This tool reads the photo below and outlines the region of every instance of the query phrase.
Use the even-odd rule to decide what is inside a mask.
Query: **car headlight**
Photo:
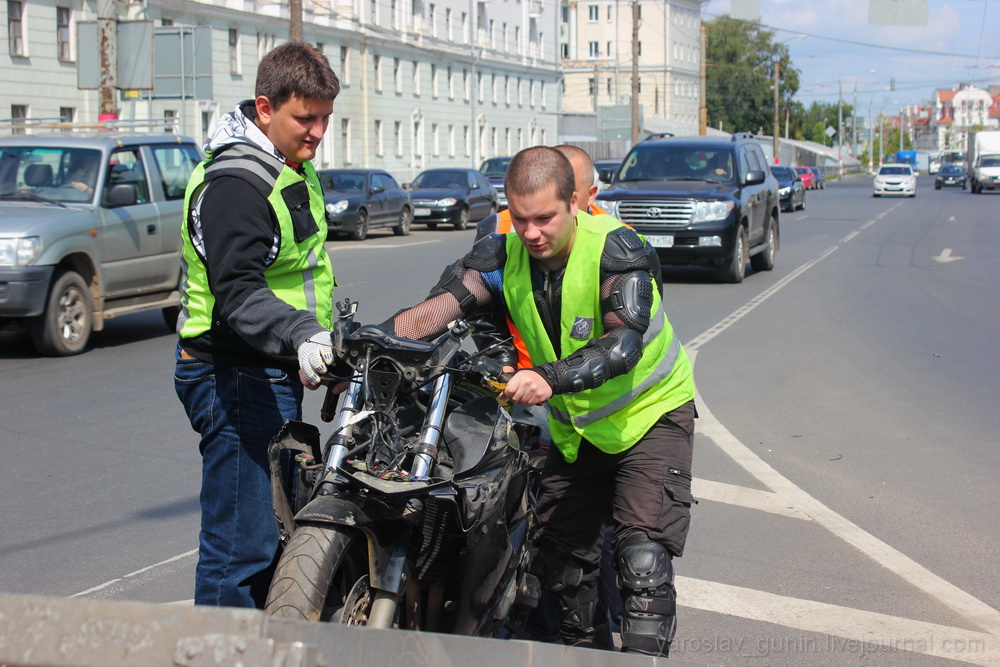
[[[783,196],[789,194],[789,193],[791,189],[790,187],[779,188],[779,196]]]
[[[334,203],[330,203],[326,205],[326,210],[329,214],[333,215],[337,215],[341,214],[346,211],[349,205],[349,200],[342,200]]]
[[[456,205],[457,199],[453,197],[447,197],[449,198],[444,198],[437,201],[434,205],[441,207],[446,207]]]
[[[27,266],[37,258],[42,249],[42,241],[40,237],[27,237],[25,238],[0,238],[0,266],[17,267]]]
[[[734,207],[733,202],[725,201],[713,201],[711,202],[699,202],[697,203],[691,220],[693,223],[725,219]]]
[[[616,200],[610,200],[597,198],[594,202],[595,206],[599,207],[605,211],[610,215],[614,217],[618,217],[618,206],[619,202]]]

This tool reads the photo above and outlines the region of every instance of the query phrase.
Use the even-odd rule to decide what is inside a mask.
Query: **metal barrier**
[[[0,665],[92,666],[115,667],[122,665],[199,667],[213,665],[241,665],[245,667],[281,667],[407,665],[488,667],[492,665],[583,667],[695,667],[698,663],[590,650],[534,642],[496,640],[275,619],[258,610],[151,604],[134,602],[54,598],[38,596],[0,595]]]

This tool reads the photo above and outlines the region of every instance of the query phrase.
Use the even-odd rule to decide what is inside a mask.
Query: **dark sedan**
[[[346,233],[356,240],[364,240],[372,229],[391,227],[396,235],[409,235],[412,220],[413,208],[410,195],[388,172],[372,169],[331,169],[318,172],[324,195],[328,225],[328,234]]]
[[[964,166],[960,164],[951,163],[947,163],[941,166],[935,178],[935,189],[940,189],[944,186],[959,186],[964,190],[967,184],[967,175]]]
[[[478,221],[498,211],[499,206],[496,192],[480,171],[467,168],[440,168],[427,170],[419,174],[409,186],[414,208],[414,222],[424,222],[429,229],[435,229],[438,224],[452,224],[457,231],[466,229],[470,221]]]
[[[783,211],[804,210],[806,193],[802,179],[793,167],[773,165],[770,170],[778,182],[780,203]]]
[[[825,189],[825,177],[823,172],[820,168],[815,166],[808,167],[812,173],[814,177],[813,184],[813,189]]]

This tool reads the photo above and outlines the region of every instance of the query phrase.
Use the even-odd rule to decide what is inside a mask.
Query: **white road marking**
[[[801,520],[812,521],[809,516],[790,506],[776,493],[697,478],[693,478],[692,483],[692,493],[697,500],[708,500],[767,512]]]
[[[954,261],[965,259],[965,257],[959,256],[952,256],[952,248],[946,248],[942,250],[941,255],[933,257],[934,260],[940,263],[948,263]]]
[[[133,578],[157,568],[197,554],[199,549],[193,549],[193,550],[183,553],[160,562],[140,569],[81,592],[68,596],[72,598],[80,597],[100,591],[120,582]]]
[[[364,245],[359,244],[341,245],[335,245],[331,248],[327,247],[327,252],[336,252],[346,250],[361,250],[384,249],[390,249],[410,247],[427,244],[441,243],[440,239],[433,240],[417,241],[405,243],[385,244],[371,243]]]
[[[790,506],[795,507],[832,533],[911,585],[921,590],[1000,640],[1000,613],[979,600],[940,577],[833,511],[788,480],[754,453],[718,421],[699,394],[696,398],[699,410],[698,433],[711,439],[720,449]]]
[[[850,233],[840,240],[839,243],[843,244],[848,242],[860,234],[860,230],[855,230]]]
[[[1000,665],[1000,648],[995,635],[897,617],[879,613],[779,595],[720,583],[677,576],[678,604],[690,608],[744,618],[749,618],[803,631],[821,633],[828,636],[822,639],[777,637],[768,639],[766,648],[761,637],[760,648],[795,650],[805,656],[818,653],[854,653],[863,661],[864,654],[884,655],[890,651],[907,651],[987,666]],[[745,645],[751,652],[759,646],[751,637]],[[905,664],[905,656],[899,656],[900,664]]]

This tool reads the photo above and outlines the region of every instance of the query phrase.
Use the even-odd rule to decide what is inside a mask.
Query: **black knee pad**
[[[594,639],[598,601],[598,588],[596,578],[586,576],[584,568],[568,553],[552,544],[544,543],[535,556],[532,569],[538,578],[542,588],[551,594],[559,613],[560,632],[565,643],[572,645],[588,645]]]
[[[623,650],[650,655],[668,656],[670,643],[676,631],[676,593],[673,583],[674,575],[670,553],[666,547],[651,540],[643,532],[636,532],[626,537],[619,545],[616,555],[616,562],[624,598],[624,613],[622,621],[622,636]]]

